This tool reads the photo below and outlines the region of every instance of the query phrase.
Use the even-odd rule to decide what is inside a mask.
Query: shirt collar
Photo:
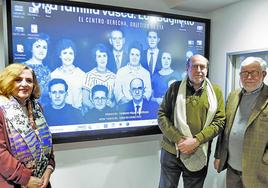
[[[242,94],[245,95],[249,95],[259,93],[262,89],[264,85],[263,82],[260,86],[260,88],[259,86],[256,90],[249,92],[247,92],[243,87],[242,90]]]
[[[192,87],[194,91],[195,90],[195,92],[195,93],[200,92],[204,89],[205,83],[205,81],[203,80],[200,87],[196,90],[195,89],[194,90],[193,83],[189,80],[191,79],[187,78],[187,83],[189,87],[190,85],[191,89]]]
[[[153,48],[155,49],[149,49],[148,51],[149,55],[152,51],[155,55],[158,51],[158,48]]]
[[[133,101],[134,106],[136,107],[138,105],[141,107],[143,103],[143,101],[139,102],[141,103],[136,103]]]
[[[121,56],[123,52],[122,50],[120,51],[113,50],[113,53],[116,55],[120,55]]]

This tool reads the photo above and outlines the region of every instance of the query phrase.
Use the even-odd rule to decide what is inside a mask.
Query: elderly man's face
[[[133,101],[136,102],[140,102],[143,98],[144,90],[144,86],[141,80],[140,79],[136,79],[132,81],[130,87],[130,92],[133,98]]]
[[[244,89],[248,92],[254,91],[255,90],[260,87],[261,83],[262,85],[263,80],[266,75],[266,71],[262,71],[261,67],[258,63],[254,63],[242,67],[241,69],[240,76],[240,80]]]
[[[207,75],[207,63],[204,59],[204,58],[200,56],[196,56],[192,58],[190,64],[189,62],[189,66],[187,68],[187,73],[189,78],[193,85],[198,87],[203,81]]]

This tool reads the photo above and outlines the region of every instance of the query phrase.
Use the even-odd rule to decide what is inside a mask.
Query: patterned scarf
[[[40,161],[48,161],[52,148],[52,136],[49,130],[48,126],[42,113],[41,108],[37,101],[37,100],[28,101],[28,103],[31,103],[33,120],[34,121],[31,125],[31,122],[16,99],[12,97],[8,99],[2,96],[0,98],[0,108],[3,110],[5,118],[6,118],[7,132],[9,139],[11,148],[11,152],[14,157],[24,163],[27,167],[32,168],[37,168]],[[34,129],[32,124],[35,124],[36,129]]]

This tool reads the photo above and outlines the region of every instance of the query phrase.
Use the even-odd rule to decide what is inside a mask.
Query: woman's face
[[[46,57],[47,53],[47,42],[45,40],[41,40],[41,39],[33,43],[32,48],[32,54],[33,58],[37,59],[37,60],[41,61]]]
[[[164,52],[162,55],[161,61],[162,63],[162,68],[169,68],[171,64],[171,55],[168,53]]]
[[[71,65],[73,64],[74,60],[74,50],[70,47],[65,49],[64,49],[61,51],[60,58],[62,62],[62,64],[66,66]]]
[[[33,76],[31,71],[27,69],[26,69],[22,71],[22,72],[15,80],[14,87],[14,91],[13,89],[12,95],[21,101],[24,101],[29,98],[33,90],[34,85],[33,82]]]
[[[96,52],[96,58],[97,66],[101,68],[106,68],[107,63],[108,59],[107,53],[105,52],[100,52],[98,49]]]

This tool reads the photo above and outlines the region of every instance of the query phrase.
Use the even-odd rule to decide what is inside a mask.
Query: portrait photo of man
[[[82,116],[79,110],[73,107],[69,104],[67,104],[65,100],[68,94],[68,86],[64,79],[56,78],[50,81],[48,85],[49,96],[50,100],[50,104],[44,106],[44,114],[46,118],[47,122],[49,126],[56,126],[63,125],[78,124],[82,122]]]

